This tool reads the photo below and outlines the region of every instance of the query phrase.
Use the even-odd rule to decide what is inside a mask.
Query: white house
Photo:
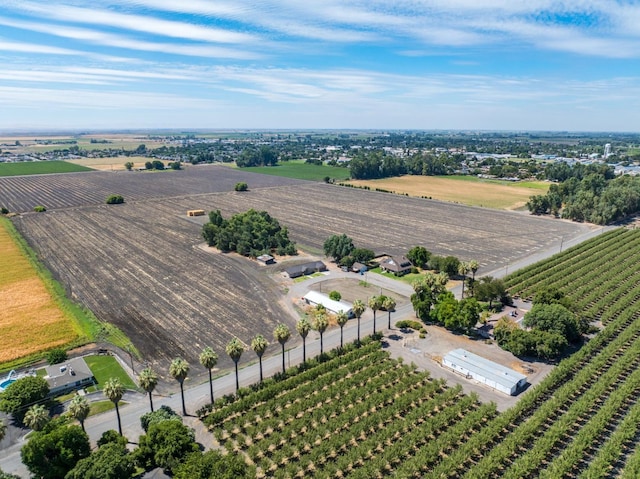
[[[442,360],[442,366],[446,367],[464,376],[475,380],[492,388],[509,395],[516,395],[527,383],[527,377],[511,369],[494,362],[463,349],[456,349],[444,356]]]

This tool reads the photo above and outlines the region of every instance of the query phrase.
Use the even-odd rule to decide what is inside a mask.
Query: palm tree
[[[373,310],[373,333],[375,336],[376,332],[376,314],[377,310],[381,309],[382,303],[382,301],[379,296],[374,296],[370,298],[368,302],[368,306]]]
[[[109,378],[105,383],[103,389],[103,393],[108,399],[114,403],[117,417],[119,434],[122,435],[121,420],[119,412],[119,408],[118,403],[122,398],[124,393],[124,388],[119,379],[120,378]]]
[[[470,265],[468,262],[460,262],[458,266],[458,273],[463,276],[462,285],[461,299],[465,298],[464,297],[464,289],[466,278],[467,273],[471,270]]]
[[[474,260],[471,260],[467,263],[469,264],[469,268],[472,273],[472,284],[475,280],[475,275],[478,269],[479,269],[479,265],[478,261]]]
[[[352,310],[357,319],[357,341],[360,345],[360,319],[362,315],[366,308],[365,304],[362,300],[356,299],[352,306]]]
[[[328,318],[326,314],[322,313],[314,316],[313,325],[314,329],[318,331],[320,335],[320,355],[324,354],[323,353],[323,334],[327,328],[329,324]]]
[[[311,328],[311,324],[307,318],[301,318],[296,324],[296,328],[303,340],[303,363],[307,362],[306,361],[306,338]]]
[[[274,333],[274,338],[281,344],[282,350],[282,369],[283,375],[285,372],[285,344],[290,338],[291,332],[285,324],[281,323],[276,326]]]
[[[257,355],[259,360],[260,382],[263,382],[263,377],[262,358],[269,344],[265,337],[259,333],[252,339],[251,344],[251,348]]]
[[[343,328],[345,324],[346,324],[348,320],[348,316],[346,312],[342,311],[339,311],[336,317],[336,321],[340,328],[341,339],[340,340],[340,347],[342,350],[343,344]]]
[[[226,346],[226,352],[235,363],[236,389],[236,393],[238,392],[239,388],[238,363],[242,355],[245,350],[243,344],[237,337],[233,337]]]
[[[388,329],[391,329],[391,312],[395,309],[396,305],[396,301],[392,298],[387,296],[383,303],[383,307],[388,313]]]
[[[212,380],[212,370],[216,365],[218,360],[218,356],[211,347],[207,347],[199,354],[199,360],[202,366],[208,369],[209,376],[210,396],[211,402],[213,405],[214,399]]]
[[[152,396],[152,392],[153,392],[158,383],[158,376],[151,368],[147,367],[140,372],[139,377],[139,383],[140,387],[148,393],[150,404],[150,408],[153,413],[154,410]]]
[[[90,411],[90,406],[87,400],[84,396],[78,395],[74,396],[69,405],[68,410],[69,414],[75,419],[79,421],[83,431],[85,431],[84,422],[88,416]]]
[[[178,381],[180,385],[183,414],[185,417],[187,414],[185,405],[183,384],[189,372],[189,365],[185,359],[179,358],[175,358],[170,365],[169,372],[172,377]]]
[[[50,418],[48,409],[43,405],[39,404],[35,404],[28,409],[24,417],[24,424],[26,425],[35,431],[39,431],[43,429],[45,425],[49,422]]]

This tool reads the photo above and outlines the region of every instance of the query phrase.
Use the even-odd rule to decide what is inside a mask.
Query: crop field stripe
[[[607,417],[611,426],[611,410],[615,415],[614,424],[625,424],[624,418],[629,408],[628,399],[636,394],[638,385],[637,357],[640,352],[640,322],[637,312],[625,309],[626,303],[622,301],[609,305],[608,312],[613,319],[607,327],[572,357],[563,361],[539,386],[525,396],[518,405],[502,415],[495,426],[496,430],[505,423],[505,418],[509,416],[515,419],[528,408],[527,403],[535,407],[523,422],[521,417],[516,427],[506,427],[512,432],[501,437],[492,451],[478,462],[469,470],[467,477],[494,477],[512,474],[516,477],[537,477],[541,473],[554,478],[554,473],[545,472],[550,465],[548,452],[539,454],[543,447],[554,448],[559,462],[553,467],[562,468],[569,477],[574,474],[567,469],[585,468],[584,451],[589,450],[588,454],[592,455],[600,449],[607,450],[607,442],[586,444],[581,433],[572,428],[576,417],[580,424],[585,424],[585,434],[600,437],[598,433],[603,426],[597,419]],[[619,276],[625,272],[623,268],[612,269],[597,260],[600,256],[596,250],[596,266]],[[541,395],[548,398],[541,402],[537,401],[531,402],[531,394]],[[573,451],[583,451],[582,456],[567,460]],[[634,247],[636,254],[632,259],[632,264],[638,264],[639,249]],[[531,448],[527,438],[536,437],[535,447]],[[554,384],[560,384],[560,378],[564,384],[559,389],[553,390]],[[625,232],[623,236],[627,241],[634,232]],[[618,281],[618,286],[627,291],[622,283]],[[621,391],[622,396],[618,397],[616,391]],[[545,432],[540,436],[541,426]],[[623,296],[616,291],[617,298]],[[593,414],[593,422],[588,421]],[[603,296],[608,292],[600,291]],[[562,412],[558,416],[558,407]]]
[[[314,366],[299,374],[306,378],[294,385],[286,383],[298,377],[294,376],[265,385],[269,397],[276,401],[277,407],[267,402],[259,390],[215,410],[203,420],[213,430],[217,438],[226,449],[245,451],[266,477],[292,477],[296,475],[312,475],[316,477],[373,477],[383,472],[392,473],[402,467],[400,457],[408,460],[413,457],[438,462],[441,451],[452,451],[461,437],[475,435],[497,412],[494,405],[480,405],[475,395],[463,396],[460,387],[446,388],[443,382],[430,380],[427,375],[390,359],[386,353],[380,359],[374,354],[380,347],[379,343],[373,342],[368,345]],[[332,373],[338,363],[349,370],[338,379]],[[322,369],[322,374],[312,373],[315,368]]]
[[[63,161],[51,160],[53,161],[24,162],[16,163],[0,163],[0,177],[46,174],[53,174],[77,172],[94,171],[90,168]]]

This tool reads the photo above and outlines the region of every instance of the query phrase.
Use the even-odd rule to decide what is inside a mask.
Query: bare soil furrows
[[[171,358],[183,355],[195,368],[198,354],[205,346],[210,345],[219,353],[221,366],[232,365],[224,353],[224,345],[235,334],[245,342],[258,332],[270,337],[278,321],[294,322],[277,304],[278,292],[275,285],[257,265],[248,260],[231,255],[207,253],[196,246],[200,241],[200,226],[182,218],[182,211],[165,216],[152,201],[108,207],[79,208],[38,215],[26,215],[16,220],[16,225],[37,249],[44,260],[72,295],[86,305],[101,319],[114,323],[129,335],[146,359],[156,363],[159,371],[165,370]]]
[[[300,184],[304,181],[267,175],[261,175],[218,165],[200,165],[187,167],[180,171],[148,172],[125,171],[113,172],[94,172],[6,177],[0,177],[0,205],[14,212],[29,212],[37,205],[43,205],[49,209],[89,205],[103,204],[107,196],[114,193],[123,195],[126,201],[228,191],[232,191],[236,182],[247,182],[250,188],[257,188]]]
[[[562,237],[569,238],[584,230],[586,226],[559,220],[552,220],[514,212],[483,209],[436,201],[347,188],[317,183],[308,183],[292,187],[271,188],[267,190],[258,189],[240,194],[204,195],[198,198],[200,209],[220,209],[225,217],[252,208],[267,211],[289,228],[292,238],[298,243],[321,251],[325,239],[332,234],[345,233],[352,237],[358,246],[373,249],[376,253],[403,254],[414,245],[423,245],[436,254],[456,256],[463,260],[477,259],[482,265],[481,271],[488,271],[503,264],[530,254],[547,246],[560,243]],[[189,203],[174,199],[176,203],[186,207]]]
[[[227,217],[250,208],[267,211],[289,229],[292,240],[320,252],[327,236],[343,232],[353,237],[357,245],[381,253],[402,254],[415,245],[423,245],[436,254],[453,254],[463,260],[477,259],[485,272],[587,230],[587,226],[510,212],[467,207],[454,204],[249,173],[216,166],[188,168],[185,172],[149,173],[90,173],[20,178],[17,195],[0,195],[30,209],[33,201],[47,205],[48,212],[15,217],[15,224],[72,296],[81,301],[100,318],[120,326],[148,361],[165,373],[171,358],[183,355],[198,370],[197,355],[208,344],[220,354],[220,367],[232,366],[223,349],[233,335],[248,343],[257,332],[270,338],[277,323],[283,321],[293,327],[295,321],[280,304],[282,293],[268,276],[275,268],[262,268],[253,261],[233,255],[211,253],[200,249],[202,224],[207,217],[187,218],[187,209],[220,210]],[[113,191],[124,195],[127,202],[122,205],[104,205],[104,197]],[[247,181],[251,191],[241,193],[231,191],[237,181]],[[254,354],[246,353],[242,360],[254,360]],[[0,180],[0,190],[9,184]]]

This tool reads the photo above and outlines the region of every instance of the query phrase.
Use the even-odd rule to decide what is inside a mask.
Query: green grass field
[[[116,359],[112,356],[94,355],[85,357],[87,364],[93,373],[98,383],[98,389],[101,389],[104,384],[108,379],[116,377],[119,378],[123,386],[128,389],[137,389],[137,385],[133,381],[120,365]]]
[[[64,173],[90,171],[94,171],[91,169],[83,166],[77,165],[63,161],[43,161],[41,162],[2,163],[0,165],[0,176],[15,176],[41,174]]]
[[[312,181],[322,181],[326,176],[337,180],[349,179],[349,170],[345,168],[322,165],[307,164],[302,161],[288,161],[276,166],[266,167],[246,167],[241,170],[258,173]]]

